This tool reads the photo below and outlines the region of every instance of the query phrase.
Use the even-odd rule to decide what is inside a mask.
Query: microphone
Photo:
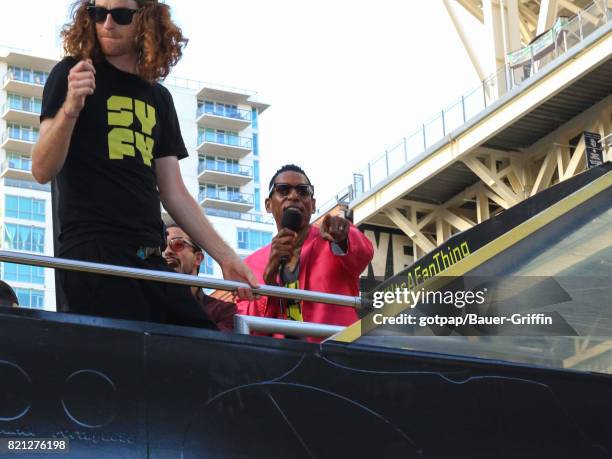
[[[300,228],[302,220],[302,216],[300,212],[293,208],[289,207],[284,210],[281,221],[281,228],[286,228],[291,230],[295,232],[298,232]],[[284,255],[281,259],[281,267],[284,268],[284,264],[288,261],[288,257]]]
[[[301,224],[302,220],[302,216],[300,212],[293,208],[289,207],[284,210],[281,221],[281,228],[287,228],[295,232],[299,231]]]
[[[294,208],[288,207],[283,212],[280,228],[286,228],[298,233],[302,220],[302,216],[300,212]],[[278,269],[278,275],[282,285],[285,285],[285,279],[284,272],[286,264],[289,260],[287,256],[282,256],[280,262]],[[280,297],[280,309],[281,317],[284,317],[285,312],[284,311],[283,299]]]

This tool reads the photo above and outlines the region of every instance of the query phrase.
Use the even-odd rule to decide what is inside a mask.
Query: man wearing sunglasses
[[[184,231],[174,223],[167,225],[167,246],[163,254],[170,268],[179,273],[197,276],[205,255],[200,247],[192,241]],[[236,313],[236,304],[219,300],[205,294],[201,288],[194,286],[190,290],[200,305],[220,331],[232,332],[234,329],[234,316]]]
[[[247,257],[245,261],[251,268],[261,283],[345,295],[359,295],[359,277],[373,257],[373,248],[371,242],[347,220],[340,216],[326,215],[320,228],[310,225],[310,219],[316,208],[313,187],[304,171],[296,165],[286,165],[279,169],[270,181],[269,196],[265,202],[267,212],[273,215],[278,231],[271,243]],[[286,300],[264,296],[257,300],[251,301],[244,300],[237,303],[239,313],[253,315],[346,326],[356,321],[358,317],[354,309],[314,302]],[[283,227],[283,216],[291,211],[297,218],[295,231]]]
[[[186,40],[171,19],[168,5],[152,0],[76,0],[73,10],[73,21],[65,26],[62,33],[64,50],[67,56],[51,72],[44,89],[39,140],[33,150],[32,172],[37,181],[45,183],[53,179],[56,192],[62,257],[149,269],[168,269],[161,253],[165,238],[160,212],[160,201],[174,219],[220,264],[225,278],[249,283],[254,288],[257,284],[251,272],[214,230],[196,201],[191,197],[182,180],[178,160],[188,156],[181,134],[175,108],[169,91],[159,83],[179,60]],[[211,325],[186,287],[79,273],[59,271],[58,278],[66,299],[60,303],[60,309],[86,314],[175,323]],[[251,289],[238,290],[239,295],[252,297]]]

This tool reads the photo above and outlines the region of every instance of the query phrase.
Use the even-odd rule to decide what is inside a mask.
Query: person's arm
[[[231,247],[220,237],[204,214],[203,210],[189,193],[183,182],[177,156],[165,156],[155,160],[155,165],[157,176],[157,183],[162,204],[177,224],[220,265],[225,279],[234,280],[247,283],[254,288],[260,287],[251,271],[240,259]],[[238,297],[252,299],[253,295],[251,289],[238,289]]]
[[[322,237],[330,242],[330,249],[347,271],[353,275],[359,276],[367,266],[373,257],[373,248],[372,244],[368,238],[356,228],[346,219],[340,216],[335,216],[327,215],[322,222],[320,229]],[[331,244],[336,243],[343,253],[336,253]]]
[[[65,100],[53,118],[43,119],[40,128],[39,139],[32,150],[32,174],[39,183],[46,183],[53,179],[63,166],[66,159],[71,137],[78,117],[85,104],[86,97],[95,91],[95,70],[90,61],[81,61],[72,68],[68,75],[67,91]]]

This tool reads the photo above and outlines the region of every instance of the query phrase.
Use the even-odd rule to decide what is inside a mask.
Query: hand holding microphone
[[[302,222],[302,215],[298,210],[291,208],[287,208],[283,213],[281,223],[281,228],[277,235],[272,240],[270,254],[267,265],[264,271],[264,282],[269,285],[275,285],[277,273],[284,268],[284,266],[291,258]]]

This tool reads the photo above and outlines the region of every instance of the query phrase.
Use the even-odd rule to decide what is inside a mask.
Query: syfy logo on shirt
[[[108,120],[109,127],[113,127],[108,134],[109,159],[122,159],[126,156],[135,157],[135,150],[138,150],[145,164],[150,167],[153,157],[154,140],[151,133],[156,123],[156,113],[155,108],[140,100],[122,96],[112,96],[107,100]],[[134,130],[134,116],[139,121],[142,132]]]

